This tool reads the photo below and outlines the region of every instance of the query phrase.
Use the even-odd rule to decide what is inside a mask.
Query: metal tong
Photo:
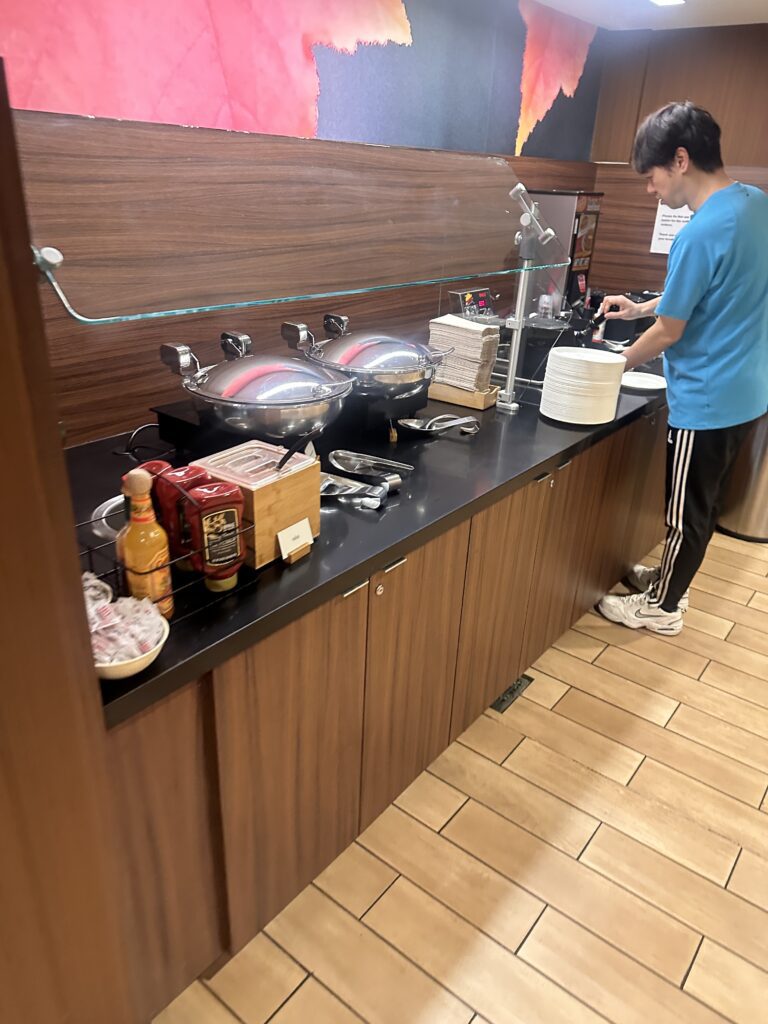
[[[398,420],[398,425],[416,433],[432,436],[437,436],[455,428],[459,428],[461,433],[467,435],[474,435],[480,430],[480,421],[473,416],[458,417],[452,414],[444,414],[428,419],[404,419]]]
[[[331,466],[350,479],[375,486],[384,486],[387,493],[393,493],[399,490],[404,478],[412,472],[414,467],[411,465],[364,454],[341,450],[335,450],[329,454],[328,461]]]
[[[386,499],[388,491],[385,485],[369,485],[346,478],[322,472],[320,490],[321,500],[330,500],[336,503],[353,507],[369,509],[379,509]]]

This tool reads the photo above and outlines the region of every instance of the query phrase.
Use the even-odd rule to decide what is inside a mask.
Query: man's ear
[[[682,173],[685,173],[691,165],[691,163],[688,151],[683,147],[678,147],[673,158],[673,166]]]

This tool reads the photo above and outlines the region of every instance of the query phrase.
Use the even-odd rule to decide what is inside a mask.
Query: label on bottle
[[[239,516],[238,509],[230,508],[210,513],[201,517],[205,554],[205,562],[210,566],[225,565],[237,560],[241,557],[241,541]]]
[[[133,496],[130,500],[130,518],[132,522],[141,523],[146,523],[155,522],[156,518],[152,504],[150,495]]]
[[[131,595],[137,599],[149,598],[152,602],[156,604],[161,613],[167,617],[173,612],[172,584],[170,570],[162,552],[154,556],[144,570],[140,572],[131,571],[126,565]]]

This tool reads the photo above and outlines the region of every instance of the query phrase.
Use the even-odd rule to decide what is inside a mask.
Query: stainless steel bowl
[[[370,332],[347,332],[347,318],[330,314],[324,318],[325,330],[333,336],[323,341],[316,341],[304,324],[283,323],[282,334],[291,347],[301,351],[311,363],[326,370],[342,373],[354,381],[354,393],[365,398],[391,400],[426,394],[436,369],[452,349],[439,351],[419,342]]]
[[[208,412],[219,425],[232,433],[274,441],[304,435],[327,426],[338,417],[346,397],[353,390],[353,381],[344,375],[297,358],[278,355],[249,355],[250,340],[241,335],[223,335],[223,346],[228,357],[226,362],[202,368],[186,345],[165,345],[160,349],[163,361],[182,376],[182,385],[198,407]]]

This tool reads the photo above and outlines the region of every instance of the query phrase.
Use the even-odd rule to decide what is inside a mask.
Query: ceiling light
[[[668,6],[683,5],[687,0],[651,0],[651,3],[661,7]]]

